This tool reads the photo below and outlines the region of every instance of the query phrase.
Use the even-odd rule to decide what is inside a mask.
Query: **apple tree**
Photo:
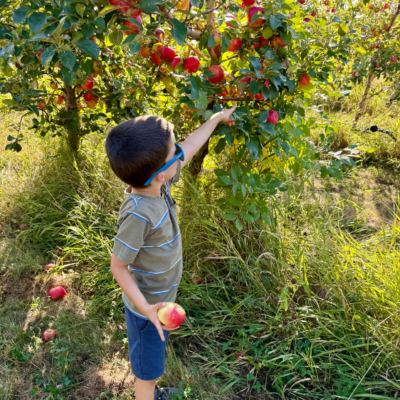
[[[267,212],[258,211],[263,204],[254,205],[255,189],[270,196],[283,189],[279,174],[285,167],[298,174],[308,170],[317,170],[324,176],[339,176],[341,164],[355,165],[352,157],[319,162],[320,153],[327,153],[334,129],[325,124],[305,117],[305,108],[312,93],[332,81],[332,54],[326,53],[328,59],[315,61],[309,55],[313,42],[320,40],[314,26],[324,29],[328,20],[319,7],[313,26],[302,19],[307,5],[303,0],[291,2],[268,2],[220,0],[175,0],[163,2],[158,0],[42,0],[31,1],[0,0],[0,92],[9,96],[2,102],[9,108],[32,118],[32,129],[44,136],[65,136],[73,150],[78,151],[81,140],[88,134],[104,132],[107,127],[138,115],[151,114],[163,116],[175,123],[178,140],[227,104],[238,103],[234,123],[220,126],[214,134],[219,138],[215,150],[218,154],[228,146],[234,146],[239,158],[246,152],[254,163],[249,167],[237,166],[230,171],[217,170],[218,181],[227,194],[226,201],[237,208],[226,214],[240,229],[241,223],[238,215],[242,200],[248,199],[247,208],[239,212],[245,222],[251,222],[261,216],[266,219]],[[197,158],[191,161],[191,172],[197,175],[209,145],[208,141]],[[318,151],[308,139],[312,128],[319,129],[323,147]],[[8,149],[20,151],[24,136],[9,137]]]

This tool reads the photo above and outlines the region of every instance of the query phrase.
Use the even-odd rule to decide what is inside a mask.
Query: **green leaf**
[[[54,46],[49,46],[42,52],[41,56],[41,60],[42,66],[48,65],[55,54]]]
[[[86,39],[90,39],[93,35],[95,30],[95,26],[92,24],[86,24],[82,26],[81,31],[85,37]]]
[[[40,12],[36,12],[32,14],[31,14],[28,19],[28,23],[29,27],[34,34],[36,34],[42,29],[46,22],[47,15],[44,13]]]
[[[83,17],[86,10],[86,6],[84,4],[80,3],[78,3],[75,8],[76,9],[76,13],[80,16]]]
[[[208,43],[207,43],[209,48],[212,49],[214,47],[215,41],[214,37],[211,34],[208,38]]]
[[[125,39],[123,42],[123,44],[127,44],[133,42],[138,34],[136,33],[130,33]]]
[[[240,212],[240,216],[246,221],[250,223],[253,223],[254,222],[254,218],[250,215],[244,212]]]
[[[240,188],[240,184],[236,182],[234,183],[233,184],[232,191],[234,196],[236,196],[236,193],[239,188]]]
[[[222,217],[223,218],[226,220],[232,221],[236,220],[237,216],[232,214],[223,214]]]
[[[254,96],[258,93],[259,93],[263,85],[261,84],[263,83],[258,82],[254,80],[250,82],[248,89],[253,96]]]
[[[76,63],[76,58],[75,54],[71,51],[61,51],[63,52],[59,52],[58,55],[61,60],[62,65],[64,65],[67,69],[72,70],[74,66]]]
[[[240,166],[235,166],[231,168],[231,174],[232,178],[236,181],[238,181],[239,177],[240,176],[242,171]]]
[[[23,23],[25,19],[27,14],[31,9],[32,8],[28,5],[25,5],[17,9],[13,12],[13,20],[14,24],[19,24]]]
[[[117,46],[121,44],[124,36],[123,31],[119,30],[115,30],[109,35],[109,39],[112,44],[117,45]]]
[[[199,93],[199,98],[197,102],[196,100],[196,104],[198,104],[200,108],[205,110],[206,109],[208,105],[208,101],[207,94],[205,92],[201,91]]]
[[[174,18],[169,21],[173,24],[172,37],[177,41],[178,45],[182,46],[185,42],[187,35],[187,27],[185,24]]]
[[[231,197],[229,197],[228,200],[228,202],[235,206],[240,207],[242,203],[238,199]]]
[[[241,223],[239,219],[236,219],[235,225],[239,232],[240,231],[243,229],[243,225]]]
[[[99,18],[101,18],[108,14],[109,13],[115,10],[119,9],[119,6],[117,6],[109,5],[102,9],[98,15]]]
[[[197,7],[199,3],[199,0],[190,0],[190,3],[195,7]]]
[[[280,18],[275,15],[271,15],[270,18],[270,24],[272,29],[276,29],[281,25],[282,21]]]
[[[140,52],[141,48],[141,47],[140,43],[136,42],[132,42],[134,43],[130,43],[129,46],[130,51],[132,54],[136,54]]]
[[[100,51],[98,45],[90,40],[86,39],[87,40],[80,40],[76,42],[76,46],[82,51],[91,57],[95,59],[97,59]]]
[[[241,184],[241,189],[243,197],[245,197],[247,189],[245,185],[243,184]]]
[[[230,39],[226,36],[225,31],[222,35],[222,44],[221,49],[222,53],[226,52],[226,51],[230,46]]]
[[[67,68],[63,65],[61,65],[61,72],[63,80],[63,81],[71,86],[72,86],[73,82],[73,78],[74,78],[79,68],[79,64],[76,62],[72,69],[73,70],[71,70]]]
[[[105,20],[102,18],[97,18],[95,21],[95,23],[99,30],[102,31],[105,29],[106,23],[105,25]]]
[[[251,156],[257,160],[260,160],[259,151],[259,143],[258,139],[252,137],[247,141],[246,142],[246,146],[248,149]]]
[[[0,0],[0,7],[2,7],[6,5],[7,4],[7,0]]]
[[[251,57],[248,57],[248,59],[257,71],[259,71],[262,67],[261,63],[259,59],[259,58],[253,56],[249,56]]]
[[[275,54],[273,50],[268,50],[267,52],[266,50],[265,57],[266,59],[270,60],[274,60],[275,58]]]
[[[200,41],[199,42],[199,49],[202,50],[206,45],[212,29],[211,27],[208,27],[206,31],[201,37]]]
[[[159,12],[157,5],[162,4],[163,4],[163,1],[161,0],[142,0],[138,5],[144,12],[151,13]]]

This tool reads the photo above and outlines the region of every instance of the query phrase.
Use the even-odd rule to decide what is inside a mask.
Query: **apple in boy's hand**
[[[158,310],[158,318],[161,323],[166,326],[170,328],[176,328],[180,326],[186,318],[186,314],[184,309],[179,305],[175,303],[170,302],[166,302],[166,305]]]

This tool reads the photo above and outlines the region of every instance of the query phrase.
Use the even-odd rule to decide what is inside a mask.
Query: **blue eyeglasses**
[[[182,148],[179,144],[175,143],[176,149],[175,153],[175,157],[166,164],[159,170],[155,173],[154,173],[152,177],[148,179],[144,185],[146,186],[149,185],[154,178],[157,174],[166,170],[176,161],[179,159],[183,161],[184,161],[184,153]]]

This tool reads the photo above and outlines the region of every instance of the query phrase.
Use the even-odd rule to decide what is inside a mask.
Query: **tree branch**
[[[397,17],[400,13],[400,0],[399,1],[399,5],[398,3],[397,9],[393,15],[391,21],[387,30],[388,33],[394,24]]]

